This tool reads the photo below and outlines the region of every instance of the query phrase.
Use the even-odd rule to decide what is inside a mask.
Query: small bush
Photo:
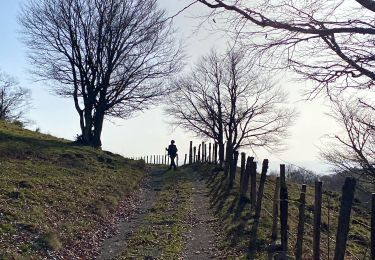
[[[57,234],[53,231],[49,231],[43,234],[42,234],[39,240],[40,245],[45,248],[56,251],[62,248],[62,244],[59,239]]]
[[[13,124],[22,128],[24,128],[25,125],[24,122],[23,122],[19,120],[13,120],[12,122]]]

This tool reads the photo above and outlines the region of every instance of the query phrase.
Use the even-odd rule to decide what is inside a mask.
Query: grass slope
[[[88,147],[76,146],[65,140],[22,129],[18,126],[0,121],[0,259],[37,259],[41,256],[45,256],[47,250],[56,251],[72,245],[86,234],[97,227],[118,205],[128,193],[135,189],[144,174],[144,162],[129,160],[109,152],[96,150]]]
[[[238,186],[239,172],[237,172],[236,182],[232,190],[228,190],[226,181],[223,172],[215,172],[213,165],[204,165],[196,165],[195,170],[201,172],[205,177],[210,193],[211,206],[219,220],[222,237],[219,239],[221,250],[228,251],[228,259],[267,259],[267,247],[270,243],[270,236],[272,224],[272,200],[275,187],[275,178],[268,176],[265,187],[265,197],[262,204],[262,211],[257,238],[256,252],[255,255],[248,249],[255,246],[250,244],[251,229],[253,222],[253,216],[250,211],[250,207],[249,200],[239,201],[239,188]],[[369,229],[370,217],[368,210],[356,200],[352,211],[351,224],[346,255],[346,259],[369,259],[370,249],[370,233]],[[340,205],[340,194],[325,190],[323,196],[321,236],[321,253],[322,259],[328,259],[328,243],[330,248],[330,259],[333,259],[333,254],[335,245],[334,241],[336,234],[336,230],[338,219],[338,213]],[[296,234],[298,222],[298,201],[301,188],[299,184],[288,182],[289,204],[289,255],[294,257],[294,248],[296,241]],[[304,247],[304,259],[311,259],[312,255],[312,246],[314,199],[314,187],[308,185],[306,197],[306,215]],[[328,209],[329,207],[330,222],[328,226]],[[328,236],[333,238],[328,241]]]

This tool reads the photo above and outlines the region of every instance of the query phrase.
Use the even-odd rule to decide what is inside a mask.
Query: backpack
[[[168,154],[172,156],[175,156],[177,153],[177,149],[176,145],[169,145],[168,150]]]

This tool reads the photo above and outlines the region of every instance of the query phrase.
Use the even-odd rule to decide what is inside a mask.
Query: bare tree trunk
[[[101,135],[103,127],[104,116],[104,112],[99,112],[97,111],[96,115],[95,115],[93,127],[94,127],[93,131],[92,142],[91,142],[93,147],[98,148],[99,148],[102,146],[101,139]]]
[[[230,171],[232,159],[233,159],[233,147],[229,140],[228,140],[226,148],[226,153],[225,164],[225,168],[224,170],[225,176],[228,176]]]

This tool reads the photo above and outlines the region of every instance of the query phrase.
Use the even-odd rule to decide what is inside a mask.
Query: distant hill
[[[73,247],[89,237],[91,231],[100,227],[116,208],[126,195],[135,189],[144,175],[145,166],[143,161],[133,161],[112,153],[75,145],[69,141],[51,136],[23,129],[16,125],[0,121],[0,259],[34,259],[38,256],[48,256],[51,252]]]

